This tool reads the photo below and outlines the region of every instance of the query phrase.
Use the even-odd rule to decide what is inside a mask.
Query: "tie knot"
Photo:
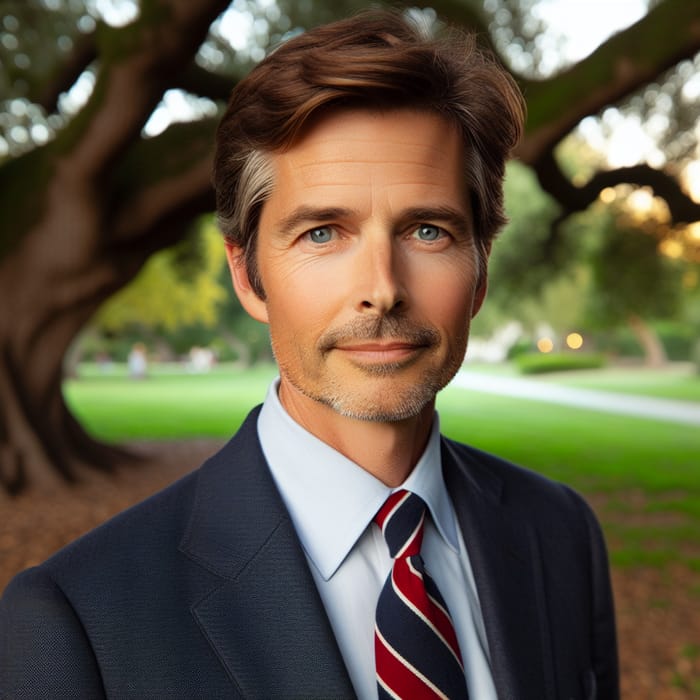
[[[405,490],[400,490],[390,496],[375,517],[375,521],[381,529],[392,558],[408,557],[419,554],[423,535],[423,527],[425,515],[425,504],[419,496]]]

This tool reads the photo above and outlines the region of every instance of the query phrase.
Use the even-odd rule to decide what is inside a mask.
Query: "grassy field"
[[[661,370],[652,370],[636,366],[628,367],[615,367],[598,370],[582,370],[541,374],[536,377],[530,376],[525,378],[569,386],[646,396],[700,402],[700,373],[692,365],[685,363],[674,363]],[[471,364],[466,368],[478,372],[503,376],[523,377],[512,364],[497,365]]]
[[[608,369],[593,373],[581,372],[574,372],[557,375],[548,379],[565,385],[655,397],[700,402],[700,373],[690,365],[678,364],[659,371],[653,371],[638,368]]]
[[[444,434],[507,458],[575,487],[595,502],[610,542],[614,564],[652,564],[679,561],[700,569],[700,428],[654,420],[622,416],[474,392],[449,386],[440,396],[438,404]],[[72,408],[91,432],[107,440],[172,439],[231,436],[250,408],[263,400],[267,384],[276,372],[272,366],[242,371],[222,366],[205,375],[186,374],[180,368],[164,367],[153,370],[148,380],[127,380],[124,368],[117,367],[106,373],[95,367],[84,366],[79,379],[66,381],[65,394]],[[566,384],[700,401],[700,379],[684,374],[590,372],[563,377]],[[562,381],[550,376],[542,381]]]

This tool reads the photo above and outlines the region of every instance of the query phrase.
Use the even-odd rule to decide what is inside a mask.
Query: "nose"
[[[383,315],[405,306],[407,299],[404,287],[400,254],[395,248],[396,243],[391,235],[369,236],[361,247],[362,249],[357,261],[357,310],[363,313],[371,313]]]

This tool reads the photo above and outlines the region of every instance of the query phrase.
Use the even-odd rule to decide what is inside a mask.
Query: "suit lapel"
[[[350,682],[322,603],[292,524],[271,477],[257,438],[257,411],[253,411],[231,442],[202,468],[189,526],[180,547],[185,554],[205,568],[221,577],[221,584],[192,606],[193,615],[243,697],[278,697],[333,698],[355,697]]]
[[[483,615],[490,651],[492,672],[499,698],[543,700],[553,696],[552,662],[543,592],[541,562],[536,535],[528,521],[513,516],[503,502],[504,483],[489,468],[469,453],[455,454],[453,447],[443,439],[442,456],[446,484],[453,500],[474,574]]]

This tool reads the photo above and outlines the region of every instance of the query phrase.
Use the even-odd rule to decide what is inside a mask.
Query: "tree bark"
[[[651,368],[659,368],[665,366],[668,362],[667,354],[663,345],[658,335],[651,326],[645,322],[642,318],[636,315],[630,315],[627,322],[644,352],[645,365]]]
[[[69,482],[74,480],[85,466],[107,470],[131,457],[125,451],[101,444],[89,436],[69,412],[60,389],[63,377],[62,359],[68,346],[91,313],[101,295],[92,295],[90,281],[86,280],[82,296],[73,296],[67,285],[57,278],[51,283],[53,271],[40,264],[31,241],[27,241],[27,247],[4,260],[0,268],[0,293],[4,299],[13,299],[11,315],[5,313],[0,331],[0,392],[2,409],[0,415],[0,482],[10,494],[19,492],[32,480],[44,478],[53,471]],[[15,281],[26,273],[30,265],[34,276],[38,267],[49,273],[40,275],[49,283],[41,290],[37,284],[36,294],[18,295]],[[52,250],[46,246],[42,254],[47,258],[51,256]],[[99,273],[93,281],[99,283]]]
[[[163,92],[191,62],[211,23],[229,0],[143,0],[140,21],[123,29],[102,28],[97,40],[100,63],[96,87],[87,105],[53,143],[0,168],[0,198],[3,210],[16,213],[3,234],[0,249],[0,296],[5,301],[0,319],[0,484],[10,493],[18,493],[33,480],[56,474],[68,481],[75,480],[86,467],[108,469],[135,458],[124,450],[103,444],[90,437],[71,414],[62,396],[63,358],[74,338],[104,300],[131,279],[153,252],[181,239],[194,215],[214,209],[209,175],[214,122],[181,125],[158,139],[141,140],[139,133]]]

